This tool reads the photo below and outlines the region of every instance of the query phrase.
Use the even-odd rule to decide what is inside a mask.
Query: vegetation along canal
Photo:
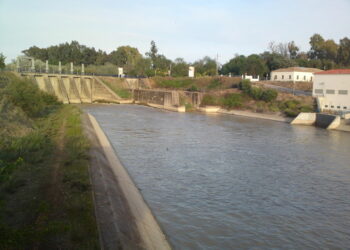
[[[350,134],[342,132],[322,130],[313,127],[293,126],[283,123],[240,117],[221,115],[183,114],[164,111],[141,106],[121,105],[96,105],[83,107],[86,111],[94,115],[109,138],[121,160],[127,169],[160,223],[174,248],[183,249],[274,248],[348,248],[350,244],[350,201],[349,197],[350,189]]]

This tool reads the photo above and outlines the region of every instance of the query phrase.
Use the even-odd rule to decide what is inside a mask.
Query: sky
[[[45,0],[0,0],[0,52],[6,56],[8,62],[20,55],[22,51],[32,46],[45,47],[75,40],[82,44],[109,52],[120,46],[127,45],[137,47],[142,54],[149,51],[151,39],[155,41],[160,53],[171,59],[183,58],[190,63],[206,56],[214,57],[218,54],[220,63],[226,63],[237,54],[247,55],[268,50],[268,45],[270,41],[281,42],[294,41],[304,51],[309,50],[309,39],[314,33],[319,33],[326,39],[333,39],[337,42],[344,37],[350,37],[350,0],[295,0],[291,1],[281,0],[183,0],[174,1],[160,0],[94,0],[86,0],[82,1],[66,0],[55,1]]]

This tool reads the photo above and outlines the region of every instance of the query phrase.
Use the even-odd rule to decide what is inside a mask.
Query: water
[[[331,131],[303,126],[291,126],[287,124],[234,116],[173,113],[141,106],[122,105],[114,106],[100,106],[87,106],[85,109],[94,115],[111,141],[123,163],[137,184],[175,249],[269,249],[273,248],[294,249],[315,249],[336,248],[349,249],[350,245],[350,133]]]

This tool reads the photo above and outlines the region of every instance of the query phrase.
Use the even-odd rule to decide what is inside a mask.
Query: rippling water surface
[[[175,249],[221,249],[244,248],[256,249],[287,248],[299,249],[304,248],[349,248],[350,244],[350,133],[330,131],[303,126],[292,126],[282,123],[232,116],[173,113],[141,106],[122,105],[108,106],[86,106],[85,109],[96,117],[115,148],[119,157],[136,183],[164,230]]]

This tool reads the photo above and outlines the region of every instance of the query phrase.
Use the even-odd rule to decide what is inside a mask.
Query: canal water
[[[283,123],[226,115],[207,115],[191,113],[176,113],[135,105],[96,105],[83,108],[94,115],[109,138],[122,162],[136,183],[169,239],[175,249],[269,249],[273,248],[294,249],[349,249],[350,245],[350,133],[331,131],[304,126],[293,126]]]

